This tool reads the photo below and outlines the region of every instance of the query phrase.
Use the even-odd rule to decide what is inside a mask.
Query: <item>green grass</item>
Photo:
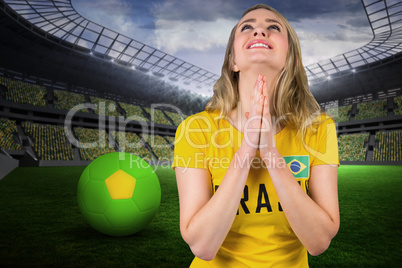
[[[157,167],[156,172],[161,183],[162,195],[160,208],[157,214],[150,224],[141,231],[131,236],[125,237],[113,237],[104,235],[96,231],[86,223],[78,208],[76,192],[78,181],[84,167],[47,167],[31,168],[25,167],[16,169],[0,182],[0,266],[59,266],[112,267],[187,267],[193,257],[188,247],[181,238],[179,228],[179,213],[178,198],[174,172],[169,168]]]
[[[318,257],[309,257],[310,267],[401,267],[402,259],[402,251],[401,247],[402,237],[402,212],[401,208],[402,200],[402,166],[341,166],[339,170],[339,198],[341,222],[339,232],[333,240],[328,250]]]
[[[0,182],[0,266],[44,266],[119,267],[188,267],[193,257],[191,252],[180,236],[179,227],[179,212],[177,190],[173,171],[169,168],[158,167],[156,171],[161,184],[162,192],[161,206],[156,216],[146,228],[138,233],[127,237],[112,237],[101,234],[87,224],[79,211],[76,198],[76,187],[84,167],[49,167],[31,168],[25,167],[16,169]],[[402,199],[402,166],[341,166],[339,173],[339,194],[341,218],[341,227],[328,250],[319,257],[309,257],[310,267],[397,267],[402,261],[402,251],[400,246],[402,239],[402,211],[400,207]]]

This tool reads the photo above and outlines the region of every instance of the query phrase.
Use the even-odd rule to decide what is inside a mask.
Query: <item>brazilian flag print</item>
[[[296,178],[308,178],[309,176],[309,156],[307,155],[300,155],[296,156],[285,156],[283,157],[287,165],[294,176]]]

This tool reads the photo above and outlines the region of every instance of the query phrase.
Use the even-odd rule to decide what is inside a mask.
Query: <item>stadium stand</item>
[[[26,134],[28,134],[32,139],[32,147],[37,155],[41,160],[54,160],[58,161],[62,160],[64,161],[73,160],[74,158],[71,144],[67,142],[63,126],[50,125],[46,124],[46,125],[28,122],[23,122],[22,125]]]
[[[163,161],[164,162],[169,161],[173,161],[173,151],[169,144],[162,136],[158,135],[154,135],[140,134],[143,138],[150,146],[157,157],[159,161]]]
[[[82,160],[86,161],[91,160],[91,161],[104,154],[108,153],[115,152],[114,148],[110,146],[108,136],[105,130],[92,129],[86,128],[76,127],[74,130],[76,136],[79,142],[87,144],[88,148],[83,148],[82,145],[79,149],[80,155]]]
[[[170,136],[166,136],[165,138],[167,139],[170,144],[174,145],[175,138]]]
[[[373,157],[373,161],[402,161],[402,130],[396,130],[394,131],[380,131],[375,134],[375,140],[378,144],[378,147],[374,148]]]
[[[17,130],[16,121],[14,120],[9,120],[4,118],[0,118],[0,147],[1,149],[10,150],[21,150],[21,145],[17,143],[14,139],[13,135],[16,134]]]
[[[355,120],[359,120],[375,118],[385,117],[387,116],[387,112],[384,108],[386,104],[386,100],[378,100],[376,101],[375,101],[360,103],[357,105],[358,113],[355,118]]]
[[[339,157],[340,161],[365,161],[367,149],[364,146],[367,141],[368,143],[369,133],[363,133],[359,134],[340,135],[338,139],[339,149]]]
[[[126,117],[132,117],[137,118],[142,121],[149,122],[149,120],[148,118],[144,116],[143,112],[140,106],[137,105],[120,102],[119,105],[124,109]]]
[[[45,87],[33,84],[20,81],[13,80],[6,77],[0,77],[0,84],[7,88],[7,92],[5,93],[6,99],[18,103],[23,103],[40,106],[46,106],[46,102],[45,95],[48,93]]]
[[[167,125],[172,125],[172,123],[167,119],[162,110],[154,108],[152,108],[144,107],[145,110],[149,115],[152,121],[158,124]]]
[[[352,105],[348,105],[346,106],[330,108],[326,110],[327,113],[334,118],[335,122],[339,123],[340,122],[346,122],[350,120],[350,113],[352,109]]]
[[[173,122],[175,126],[178,126],[182,121],[188,117],[187,115],[181,115],[177,113],[173,113],[171,112],[165,111],[165,113]]]
[[[54,90],[54,95],[56,98],[54,103],[54,107],[58,109],[69,110],[78,105],[81,104],[85,103],[85,97],[83,94],[79,94],[71,92],[60,90]],[[84,112],[88,112],[88,109],[81,109],[80,111]]]
[[[136,133],[126,132],[121,132],[111,131],[111,134],[118,144],[119,148],[120,151],[134,154],[149,162],[150,161],[154,159],[154,158],[147,148],[145,143]]]
[[[396,106],[396,108],[394,110],[394,115],[402,115],[402,96],[397,96],[399,97],[394,97],[394,99],[393,99]]]
[[[16,13],[12,13],[12,7],[0,10],[4,15],[0,29],[3,36],[16,36],[2,44],[0,74],[0,117],[5,118],[0,121],[1,152],[16,158],[24,158],[29,151],[35,152],[38,159],[31,159],[40,163],[47,161],[63,165],[67,162],[84,165],[103,154],[116,151],[126,151],[147,159],[154,163],[172,160],[175,130],[184,118],[172,109],[153,106],[159,102],[180,105],[184,103],[183,113],[190,115],[203,109],[205,103],[189,94],[183,94],[174,87],[167,89],[168,85],[157,81],[153,74],[162,70],[152,67],[164,68],[166,77],[170,74],[178,75],[174,69],[165,68],[162,63],[149,57],[151,61],[135,62],[136,69],[117,58],[112,62],[109,54],[90,53],[88,49],[68,42],[43,31]],[[358,60],[370,64],[358,66],[352,61],[346,63],[345,58],[352,59],[373,54],[368,52],[364,54],[345,54],[316,68],[306,68],[307,74],[312,80],[310,88],[322,107],[336,120],[341,164],[402,164],[400,157],[400,131],[402,127],[402,97],[400,75],[397,71],[402,65],[402,53],[396,54],[390,61],[382,58],[380,66],[375,66],[376,57]],[[80,148],[66,139],[61,127],[65,123],[67,112],[74,106],[88,102],[97,105],[97,109],[80,110],[71,121],[71,128],[80,142],[93,144],[88,148]],[[176,64],[178,72],[185,75],[190,66],[185,63],[171,59],[163,64]],[[141,118],[142,122],[128,121],[130,117]],[[130,149],[129,143],[139,145]],[[195,75],[191,78],[202,84]],[[17,48],[28,48],[34,45],[35,50]],[[59,151],[49,150],[54,145]],[[22,12],[38,11],[33,8]],[[194,71],[204,77],[202,71]],[[52,15],[65,16],[56,12]],[[126,140],[119,138],[123,133]],[[149,55],[156,54],[149,49]],[[57,6],[59,1],[52,1]],[[53,57],[46,57],[51,52]],[[120,124],[124,122],[124,130]],[[346,67],[352,69],[346,72]]]
[[[91,103],[92,103],[96,105],[95,114],[107,116],[115,116],[117,117],[121,115],[116,109],[117,107],[116,103],[114,100],[110,100],[96,97],[92,96],[90,96]]]

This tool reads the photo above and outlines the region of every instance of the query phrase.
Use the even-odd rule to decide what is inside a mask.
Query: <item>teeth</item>
[[[266,45],[261,43],[255,43],[257,44],[253,44],[253,45],[249,47],[252,48],[257,47],[261,47],[270,48]]]

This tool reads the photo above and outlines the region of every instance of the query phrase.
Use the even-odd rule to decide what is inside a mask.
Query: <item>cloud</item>
[[[303,59],[303,64],[307,65],[339,55],[358,48],[368,43],[373,37],[369,26],[361,28],[344,23],[344,18],[339,17],[332,18],[329,20],[321,17],[314,19],[304,19],[299,22],[292,24],[300,40]],[[313,27],[308,27],[311,25],[320,25]]]
[[[245,9],[261,2],[260,0],[233,0],[229,1],[217,0],[164,0],[142,1],[116,0],[74,0],[73,3],[78,12],[89,19],[125,35],[215,73],[220,73],[221,63],[231,29],[237,23]],[[371,40],[372,34],[362,3],[358,0],[341,0],[333,1],[311,0],[291,1],[273,0],[267,3],[283,14],[295,29],[300,39],[303,53],[303,61],[306,65],[341,54],[359,47]],[[84,15],[80,10],[86,11]]]
[[[165,51],[168,53],[175,53],[183,49],[188,49],[200,51],[206,51],[216,47],[226,47],[227,41],[231,30],[237,21],[222,18],[215,21],[192,20],[188,21],[158,19],[155,23],[156,28],[155,32],[157,49],[158,48]]]
[[[155,18],[155,27],[156,47],[170,54],[174,54],[179,53],[184,50],[191,50],[196,53],[210,51],[216,48],[226,47],[227,41],[231,30],[241,16],[241,12],[236,7],[235,1],[205,0],[201,2],[198,0],[168,0],[154,5],[150,10]]]
[[[369,24],[368,19],[365,15],[364,17],[360,17],[348,19],[345,23],[353,27],[360,28],[365,28],[369,27]]]
[[[74,0],[73,5],[79,14],[88,19],[105,27],[139,41],[152,45],[155,38],[149,29],[153,30],[154,28],[153,17],[150,16],[148,4],[141,4],[142,1],[110,0]]]
[[[155,3],[151,10],[152,13],[157,19],[169,21],[173,21],[177,20],[184,21],[215,21],[220,18],[229,19],[238,19],[241,15],[242,10],[237,6],[244,1],[234,0],[230,1],[214,0],[205,0],[201,1],[197,0],[166,0],[162,2]]]

